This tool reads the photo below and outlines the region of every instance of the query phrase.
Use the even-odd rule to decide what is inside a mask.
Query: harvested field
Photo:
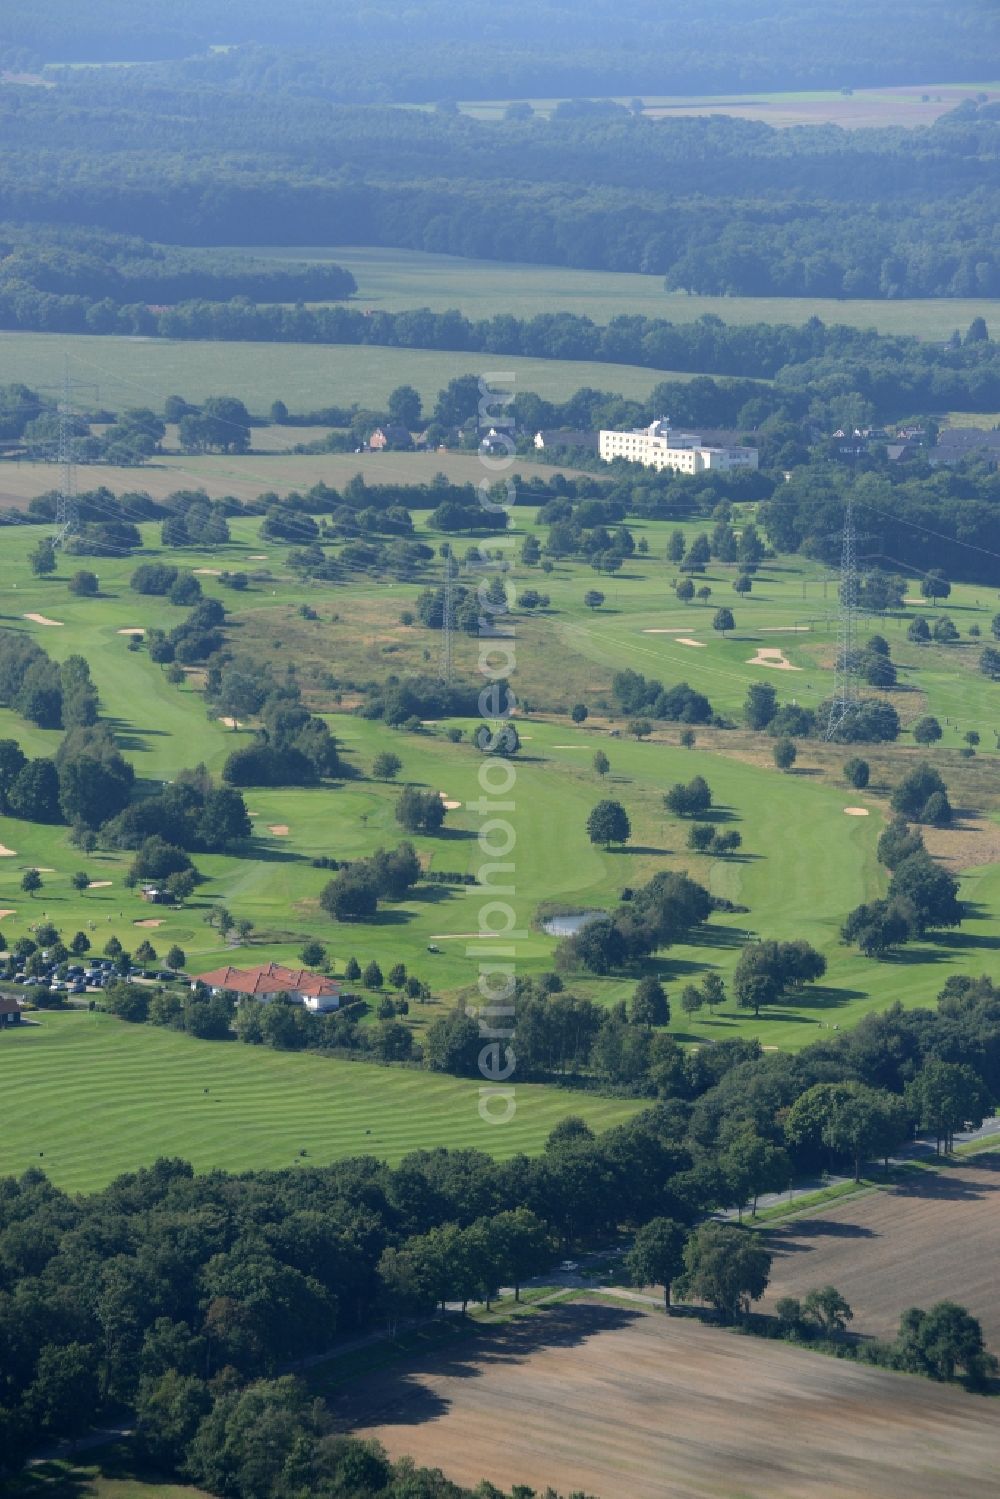
[[[780,1295],[800,1296],[812,1287],[834,1284],[854,1310],[853,1332],[885,1337],[897,1333],[900,1312],[913,1305],[925,1307],[945,1298],[967,1306],[982,1322],[987,1346],[1000,1353],[1000,1299],[997,1295],[997,1244],[1000,1237],[1000,1154],[988,1154],[966,1164],[942,1165],[940,1171],[912,1173],[899,1185],[859,1197],[784,1225],[768,1235],[769,1246],[775,1254],[770,1286],[762,1307],[771,1310]]]
[[[1000,1461],[1000,1436],[992,1403],[934,1383],[839,1362],[813,1353],[627,1307],[580,1301],[556,1306],[449,1347],[418,1371],[404,1364],[362,1380],[332,1402],[337,1418],[363,1436],[376,1437],[395,1457],[407,1453],[470,1487],[485,1477],[504,1487],[519,1483],[621,1499],[884,1499],[979,1499]]]
[[[787,128],[804,125],[834,125],[847,130],[889,126],[912,128],[931,123],[968,96],[968,90],[958,83],[926,87],[902,85],[859,90],[776,93],[720,99],[677,99],[647,101],[646,114],[657,119],[690,116],[710,117],[715,114],[765,122],[775,128]]]
[[[165,453],[142,468],[140,479],[135,468],[102,464],[88,465],[87,478],[89,487],[105,486],[117,495],[139,487],[158,501],[180,488],[203,488],[212,499],[230,495],[244,501],[253,501],[266,491],[306,490],[321,479],[336,486],[345,484],[359,472],[370,482],[416,484],[427,482],[440,470],[455,482],[477,482],[482,476],[482,466],[476,454],[445,452],[413,452],[305,455],[290,453],[269,454],[252,451],[245,455]],[[30,499],[51,490],[53,482],[52,464],[24,461],[14,465],[0,465],[0,510],[25,507]],[[540,464],[519,458],[515,473],[525,478],[549,478],[556,473],[575,475],[581,471],[568,466]],[[642,395],[648,394],[647,373],[655,384],[652,372],[636,370],[643,383]],[[266,555],[241,557],[240,562],[264,562]],[[225,347],[231,352],[252,346],[230,344]],[[589,367],[592,374],[599,368],[614,372],[619,366]],[[288,345],[289,350],[300,353],[309,346]],[[0,355],[4,348],[4,334],[0,330]],[[552,360],[552,368],[568,368]]]

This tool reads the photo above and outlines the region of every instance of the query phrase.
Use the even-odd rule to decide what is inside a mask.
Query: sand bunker
[[[121,636],[138,637],[144,636],[146,632],[145,628],[141,627],[128,627],[117,630],[117,634]]]
[[[198,568],[193,570],[194,574],[200,576],[221,577],[222,573],[220,569],[206,568]]]
[[[439,790],[438,794],[446,810],[453,810],[461,808],[462,804],[459,800],[450,799],[447,793]]]
[[[279,837],[286,837],[289,833],[289,829],[288,825],[278,824],[280,825],[268,825],[268,831],[273,835]]]
[[[164,924],[164,919],[141,919],[133,922],[134,926],[142,928],[158,928]]]
[[[643,629],[641,633],[653,635],[666,634],[683,634],[690,626],[674,627],[652,628]]]
[[[35,866],[36,872],[42,874],[52,873],[56,872],[53,867]]]
[[[782,649],[778,648],[759,648],[755,656],[748,660],[747,664],[769,667],[775,669],[795,671],[803,670],[788,661]]]
[[[251,554],[247,560],[254,561],[263,561],[268,560],[268,554]]]
[[[558,750],[572,750],[577,751],[586,749],[588,745],[574,744],[570,745],[562,744],[554,745],[551,748]]]
[[[870,815],[869,810],[865,808],[852,806],[843,808],[846,815],[858,817],[866,817]]]
[[[88,889],[111,888],[113,883],[111,880],[98,880],[96,881],[90,881],[87,887]]]
[[[700,648],[706,648],[706,643],[695,640],[691,638],[681,636],[677,638],[676,643],[689,647]]]
[[[228,728],[234,730],[238,728],[238,720],[230,716],[223,716],[218,719],[222,723]]]
[[[30,621],[43,626],[56,627],[63,627],[64,622],[55,620],[38,613],[26,613],[22,617]]]
[[[437,934],[432,935],[429,940],[434,941],[459,940],[484,940],[492,937],[493,933],[474,931],[476,932],[459,933]]]
[[[16,914],[16,912],[12,907],[7,909],[0,909],[0,920]]]
[[[0,857],[17,857],[16,851],[9,848],[6,845],[0,844]]]

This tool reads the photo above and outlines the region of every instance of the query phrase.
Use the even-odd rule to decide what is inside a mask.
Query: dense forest
[[[439,98],[651,91],[659,93],[774,88],[832,87],[974,79],[1000,43],[996,15],[975,0],[911,0],[904,26],[892,12],[849,0],[833,8],[819,0],[776,0],[752,14],[737,0],[675,0],[667,7],[652,0],[598,1],[580,9],[562,0],[501,0],[485,15],[479,7],[438,0],[403,9],[378,0],[359,9],[343,0],[293,0],[278,11],[265,0],[247,0],[235,9],[228,0],[175,0],[168,15],[150,0],[105,0],[82,8],[72,0],[7,0],[0,32],[0,53],[23,66],[48,62],[183,59],[220,45],[234,50],[212,60],[215,69],[240,78],[265,71],[307,89],[320,83],[328,96],[354,101],[432,101]]]
[[[995,236],[1000,106],[969,101],[928,128],[845,131],[831,126],[778,131],[759,123],[725,118],[653,120],[622,107],[558,110],[555,117],[484,122],[444,109],[354,108],[269,85],[258,92],[180,81],[168,71],[74,70],[49,89],[10,86],[0,91],[0,124],[7,149],[0,170],[0,216],[11,223],[82,224],[164,243],[195,245],[324,244],[384,245],[505,260],[663,274],[668,287],[718,294],[867,297],[1000,295],[1000,259]],[[170,119],[157,144],[150,144],[150,115]]]

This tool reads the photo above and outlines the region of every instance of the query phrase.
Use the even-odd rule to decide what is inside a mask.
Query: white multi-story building
[[[719,446],[703,443],[700,435],[671,429],[669,421],[661,418],[646,428],[629,431],[601,431],[599,437],[599,456],[606,462],[622,459],[642,464],[660,471],[668,468],[684,474],[696,474],[707,470],[728,471],[739,469],[755,469],[759,466],[757,448],[740,446]]]

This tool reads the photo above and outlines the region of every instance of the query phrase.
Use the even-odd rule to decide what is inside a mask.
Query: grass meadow
[[[998,302],[988,298],[954,299],[848,300],[827,298],[715,297],[665,292],[662,276],[479,260],[391,248],[351,247],[254,247],[253,255],[280,260],[331,260],[351,270],[358,284],[356,303],[388,312],[423,307],[438,311],[456,308],[471,317],[486,318],[500,313],[526,317],[557,311],[574,312],[602,324],[619,315],[644,315],[686,324],[708,313],[734,325],[760,322],[800,324],[815,316],[827,323],[872,328],[887,334],[912,334],[928,339],[945,339],[956,327],[964,330],[978,314],[998,324]],[[589,382],[607,389],[606,377]]]
[[[115,1443],[74,1458],[61,1458],[33,1464],[3,1486],[4,1499],[209,1499],[206,1491],[182,1484],[170,1482],[146,1468],[127,1443]]]
[[[111,336],[0,332],[0,366],[3,382],[22,382],[33,388],[59,386],[67,359],[71,376],[87,389],[80,401],[119,408],[144,405],[160,408],[171,393],[197,403],[212,395],[227,394],[241,398],[252,412],[266,412],[273,401],[281,398],[292,411],[309,411],[328,404],[383,409],[392,388],[405,383],[417,388],[428,407],[448,381],[463,374],[502,371],[514,378],[518,389],[532,391],[547,400],[563,401],[585,385],[643,400],[659,380],[689,378],[683,373],[606,363],[536,359],[468,352],[449,352],[361,346],[183,340]]]

